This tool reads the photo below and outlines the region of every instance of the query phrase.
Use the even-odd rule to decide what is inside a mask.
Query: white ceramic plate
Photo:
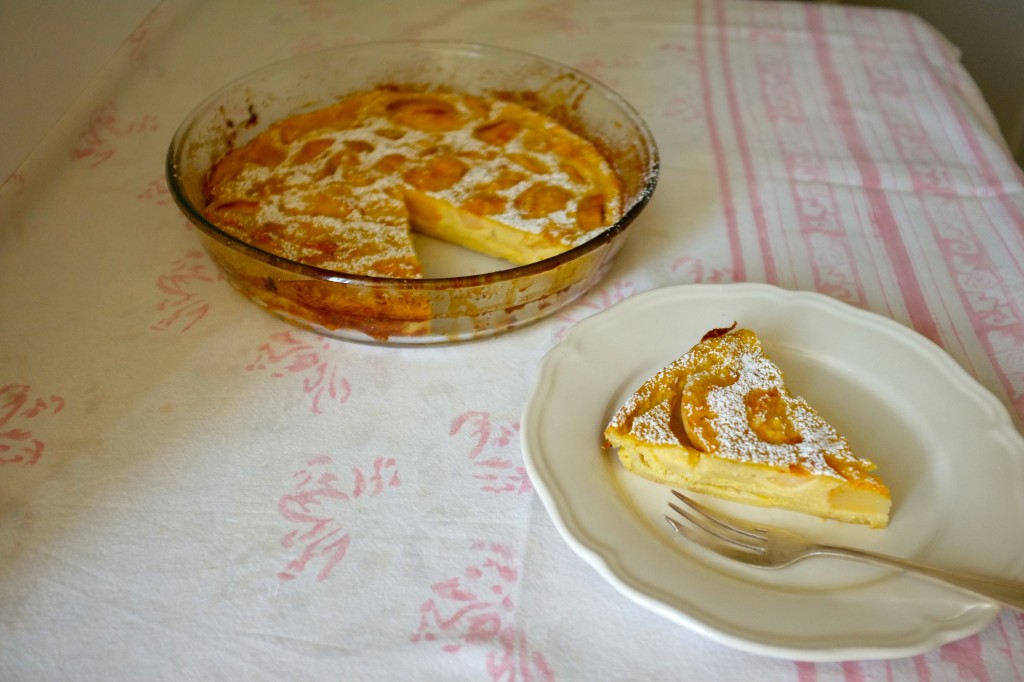
[[[680,285],[636,295],[575,326],[545,358],[521,425],[526,466],[552,519],[569,545],[623,594],[658,613],[728,645],[756,653],[800,660],[840,660],[910,656],[977,632],[997,617],[997,607],[918,580],[834,558],[815,558],[784,570],[761,570],[730,563],[674,535],[663,520],[670,490],[626,472],[612,453],[601,450],[602,430],[614,411],[646,378],[690,348],[709,329],[738,323],[757,332],[769,356],[781,366],[792,391],[804,397],[849,440],[855,452],[876,462],[895,499],[889,528],[877,530],[706,498],[705,502],[736,515],[792,528],[812,537],[894,554],[947,567],[1006,577],[1024,576],[1024,544],[1014,530],[1024,526],[1024,443],[1003,405],[935,344],[898,323],[814,293],[795,293],[760,284]]]

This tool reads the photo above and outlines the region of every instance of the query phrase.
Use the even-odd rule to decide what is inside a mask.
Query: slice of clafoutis
[[[605,447],[618,449],[618,458],[628,471],[656,482],[743,503],[797,511],[829,519],[881,528],[888,525],[891,499],[887,486],[871,472],[877,467],[871,462],[853,455],[847,441],[803,399],[788,392],[781,369],[767,357],[755,332],[734,327],[712,330],[688,352],[647,380],[616,412],[604,430]]]

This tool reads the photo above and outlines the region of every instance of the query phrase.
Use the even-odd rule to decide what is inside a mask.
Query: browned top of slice
[[[404,196],[409,189],[425,192],[463,209],[569,248],[586,240],[619,218],[622,194],[618,178],[594,146],[545,116],[509,102],[454,93],[405,92],[397,89],[381,88],[351,95],[334,105],[277,122],[244,146],[232,151],[215,165],[207,179],[207,218],[239,239],[286,258],[345,273],[400,277],[420,277],[420,267],[411,245]]]

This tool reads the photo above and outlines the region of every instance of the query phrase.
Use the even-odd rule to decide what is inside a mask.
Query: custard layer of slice
[[[615,413],[604,432],[606,446],[618,448],[618,458],[627,470],[656,482],[743,503],[786,509],[836,520],[881,528],[888,524],[891,501],[889,489],[873,472],[875,464],[852,454],[848,442],[804,400],[789,393],[780,368],[766,356],[755,333],[745,329],[714,329],[687,353],[647,380]]]

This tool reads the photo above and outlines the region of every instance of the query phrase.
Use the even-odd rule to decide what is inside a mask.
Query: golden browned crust
[[[422,272],[409,236],[410,227],[522,264],[553,255],[590,238],[620,217],[622,199],[620,181],[595,146],[545,116],[512,103],[455,93],[409,92],[392,88],[380,88],[351,95],[334,105],[277,122],[244,146],[230,152],[213,167],[206,181],[206,218],[232,235],[263,250],[310,265],[346,273],[393,277],[420,277]]]

